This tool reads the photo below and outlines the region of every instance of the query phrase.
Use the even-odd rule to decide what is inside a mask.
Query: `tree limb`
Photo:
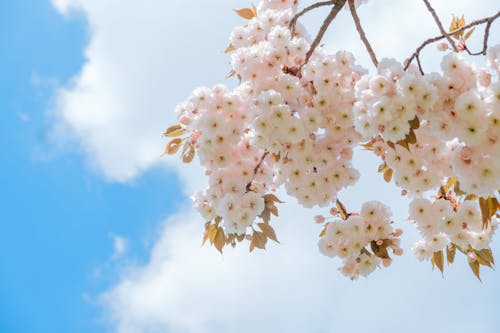
[[[360,18],[359,20],[354,2],[354,0],[348,0],[350,11],[354,21],[361,40],[362,40],[369,54],[372,61],[376,68],[378,65],[378,61],[374,52],[371,46],[361,25]]]
[[[495,14],[495,15],[474,21],[460,28],[450,32],[425,40],[407,60],[405,65],[404,70],[407,70],[413,60],[419,57],[421,51],[429,44],[433,43],[442,39],[450,37],[465,30],[478,25],[486,23],[491,27],[492,22],[496,20],[500,15],[500,11]],[[420,68],[421,74],[424,74],[423,70]],[[485,36],[486,43],[487,43],[487,37]],[[489,34],[489,28],[488,31]],[[481,54],[483,53],[478,53]]]
[[[452,36],[446,35],[447,33],[442,24],[437,14],[432,6],[428,0],[423,0],[429,11],[432,15],[442,35],[445,35],[447,39],[451,45],[454,51],[458,51],[455,43],[451,37]]]
[[[334,5],[336,2],[336,0],[331,0],[329,1],[325,1],[316,3],[305,8],[295,15],[292,19],[289,24],[289,28],[291,31],[293,37],[295,30],[296,24],[299,18],[308,12],[315,9],[323,6]]]
[[[322,38],[326,32],[328,28],[331,23],[335,18],[345,4],[347,0],[336,0],[334,6],[329,14],[323,23],[317,35],[313,41],[308,52],[307,52],[305,61],[303,65],[307,64],[314,51],[319,44]]]

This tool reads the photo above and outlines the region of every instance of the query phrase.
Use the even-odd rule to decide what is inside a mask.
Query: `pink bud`
[[[437,49],[440,51],[445,51],[449,48],[447,43],[446,42],[442,42],[437,45]]]
[[[491,74],[485,70],[480,70],[478,74],[478,78],[480,85],[484,86],[482,87],[487,87],[490,85],[491,81]]]
[[[325,219],[324,216],[320,215],[316,215],[314,218],[315,222],[319,224],[320,224],[324,223]]]
[[[401,229],[396,229],[393,233],[394,237],[399,237],[403,234],[403,230]]]
[[[477,261],[477,258],[475,254],[471,252],[469,254],[468,252],[468,256],[467,254],[469,262],[472,262],[470,263]]]
[[[384,267],[387,267],[391,265],[392,260],[389,258],[384,258],[386,259],[382,259],[382,264],[383,262]]]
[[[401,256],[403,253],[403,249],[401,248],[395,248],[393,251],[393,253],[397,256]]]

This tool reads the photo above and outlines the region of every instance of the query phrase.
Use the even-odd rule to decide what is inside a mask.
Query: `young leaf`
[[[224,53],[226,54],[231,52],[237,49],[231,44],[225,49]]]
[[[179,124],[171,126],[165,131],[164,136],[171,137],[176,137],[182,135],[185,131],[185,129]]]
[[[391,180],[393,175],[393,170],[389,168],[389,169],[384,172],[384,179],[388,184]]]
[[[471,36],[475,29],[475,27],[473,27],[473,28],[467,31],[464,36],[464,40],[466,40],[471,37]]]
[[[193,159],[195,155],[195,151],[194,147],[190,142],[186,142],[184,146],[182,154],[181,153],[182,161],[185,163],[190,163]]]
[[[182,139],[181,138],[177,138],[172,140],[167,144],[164,154],[162,156],[166,155],[167,154],[173,155],[174,154],[178,151],[181,145],[182,141]]]
[[[218,251],[222,254],[222,250],[225,244],[225,235],[224,231],[222,227],[219,227],[217,230],[216,235],[214,241],[214,245]]]
[[[336,201],[336,205],[339,212],[343,220],[347,220],[348,216],[348,213],[344,205],[337,199]]]
[[[438,251],[433,253],[433,262],[438,268],[441,272],[443,275],[444,269],[444,258],[443,251]]]
[[[265,246],[267,242],[267,238],[265,234],[263,232],[255,231],[254,230],[252,237],[252,243],[256,248],[265,249]]]
[[[372,241],[370,244],[372,250],[374,254],[378,257],[382,259],[390,259],[390,257],[387,250],[387,246],[383,246],[386,244],[383,244],[379,246],[376,241]]]
[[[254,8],[256,7],[254,7],[250,8],[234,9],[235,12],[241,17],[245,19],[249,20],[255,17],[256,15],[256,11]]]
[[[268,238],[276,242],[276,243],[280,243],[277,239],[276,234],[274,230],[269,224],[263,223],[258,223],[259,228],[262,230],[267,237]]]
[[[448,264],[452,264],[454,261],[455,256],[456,252],[456,247],[453,243],[449,243],[446,248],[447,262]]]
[[[284,203],[284,202],[280,200],[277,196],[271,193],[272,194],[267,194],[263,197],[266,202],[273,202]]]
[[[478,261],[476,260],[474,261],[469,261],[469,265],[472,271],[477,278],[481,281],[480,274],[480,265]]]

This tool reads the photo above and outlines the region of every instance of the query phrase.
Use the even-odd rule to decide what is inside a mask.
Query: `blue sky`
[[[83,52],[88,36],[87,27],[83,18],[77,15],[65,20],[48,1],[4,0],[0,2],[0,141],[3,147],[0,168],[0,200],[2,209],[0,240],[0,332],[13,333],[36,332],[105,332],[99,308],[93,301],[96,295],[108,288],[117,279],[116,264],[111,258],[113,251],[113,236],[119,235],[127,239],[132,253],[128,260],[145,261],[148,243],[155,232],[158,221],[165,217],[182,198],[169,196],[170,191],[178,186],[175,175],[165,171],[153,171],[129,185],[109,183],[87,165],[82,154],[62,152],[51,139],[51,117],[47,115],[53,102],[55,86],[65,84],[78,72],[83,62]]]
[[[247,0],[176,0],[52,0],[1,0],[0,9],[0,129],[3,157],[0,166],[0,196],[2,212],[0,227],[0,333],[54,333],[105,332],[130,333],[199,332],[216,333],[250,332],[277,333],[364,331],[408,332],[441,331],[495,333],[500,332],[498,272],[483,270],[483,284],[476,282],[463,259],[447,269],[445,280],[426,263],[418,263],[409,250],[417,236],[414,228],[405,225],[407,200],[401,199],[397,189],[384,183],[376,172],[377,160],[364,155],[354,158],[363,175],[357,187],[348,191],[341,197],[353,207],[359,207],[363,201],[376,198],[392,206],[396,220],[406,229],[403,241],[407,254],[371,277],[352,284],[337,272],[338,263],[320,255],[316,247],[318,226],[310,222],[317,211],[304,210],[289,197],[276,226],[281,245],[248,256],[246,247],[226,252],[224,256],[199,246],[204,221],[189,207],[188,195],[204,186],[205,179],[197,164],[186,166],[174,159],[158,159],[163,146],[162,131],[175,122],[174,107],[196,87],[221,82],[229,71],[228,58],[223,54],[231,28],[243,22],[231,10],[249,5]],[[373,0],[360,9],[378,55],[405,59],[422,39],[437,34],[430,16],[412,1]],[[366,68],[371,66],[362,44],[352,37],[352,21],[342,13],[325,38],[336,49],[349,48]],[[438,13],[448,18],[457,13],[466,13],[466,17],[477,18],[491,14],[495,8],[490,0],[478,0],[473,7],[468,0],[459,0],[449,9],[449,2],[435,0]],[[440,65],[434,52],[427,51],[422,57],[427,69],[436,69]],[[303,20],[314,30],[322,16],[313,12]],[[118,238],[126,240],[125,252],[117,254],[114,241]],[[406,24],[387,18],[410,12]],[[359,321],[360,304],[372,308]],[[500,254],[500,244],[495,241],[494,251]],[[499,36],[492,36],[492,44],[500,42]],[[249,315],[260,320],[248,322]]]

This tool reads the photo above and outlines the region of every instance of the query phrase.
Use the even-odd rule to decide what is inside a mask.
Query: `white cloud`
[[[494,286],[495,273],[484,271],[484,285],[476,282],[463,262],[452,267],[443,280],[425,264],[418,264],[411,254],[397,260],[391,268],[377,273],[368,279],[352,283],[336,272],[337,262],[321,256],[315,246],[318,229],[310,221],[315,212],[300,209],[287,197],[288,204],[276,225],[283,244],[250,256],[244,248],[227,251],[223,258],[210,249],[199,247],[202,224],[199,217],[186,208],[167,221],[147,265],[126,268],[122,280],[102,298],[112,326],[120,333],[159,332],[295,332],[378,331],[393,332],[446,331],[467,332],[473,329],[486,333],[498,331],[500,324],[494,311],[498,286]],[[60,140],[74,140],[86,154],[91,164],[109,180],[127,181],[160,163],[159,156],[163,148],[161,134],[165,127],[175,122],[173,108],[198,85],[211,85],[223,80],[228,70],[227,57],[223,54],[230,28],[242,22],[229,9],[248,5],[248,1],[228,1],[100,0],[53,0],[54,5],[66,16],[73,10],[83,11],[89,23],[89,44],[85,52],[86,62],[72,83],[58,93],[56,132]],[[367,30],[379,57],[392,55],[401,60],[411,54],[419,41],[434,34],[436,30],[422,3],[413,1],[373,0],[359,10]],[[345,195],[345,201],[358,208],[361,201],[376,198],[393,206],[398,221],[405,221],[405,201],[400,199],[397,190],[365,176],[360,185]],[[333,24],[325,42],[354,50],[363,64],[370,66],[365,51],[354,35],[350,18],[346,14]],[[436,8],[446,21],[452,12],[474,18],[490,14],[494,9],[491,1],[477,0],[472,7],[469,1],[453,1],[452,9],[449,1],[436,1]],[[205,181],[200,169],[194,165],[184,166],[170,158],[165,163],[176,168],[185,185],[186,194],[200,188]],[[312,25],[321,20],[320,11],[305,18]],[[361,157],[360,165],[376,168],[374,160]],[[424,58],[433,69],[438,65],[428,52]],[[406,249],[414,235],[410,230],[406,239]]]
[[[128,241],[124,237],[117,235],[111,235],[113,242],[113,249],[114,247],[113,253],[111,259],[114,260],[121,258],[126,252],[128,248]]]

